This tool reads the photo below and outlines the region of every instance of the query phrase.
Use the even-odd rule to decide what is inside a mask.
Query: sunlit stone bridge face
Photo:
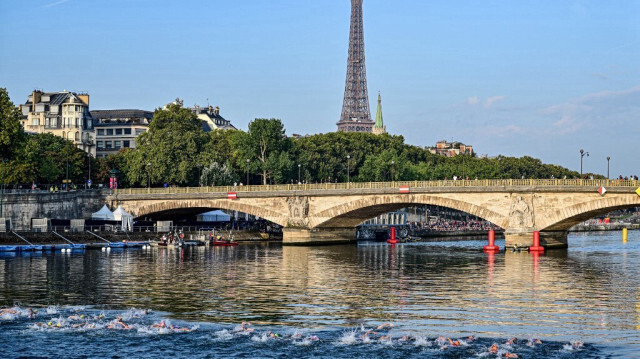
[[[124,209],[138,217],[150,216],[156,213],[197,208],[235,210],[260,217],[283,226],[284,244],[303,244],[334,243],[355,240],[355,227],[368,219],[387,212],[415,205],[435,205],[463,211],[489,221],[505,229],[506,246],[526,246],[531,244],[533,231],[540,231],[545,247],[566,247],[566,230],[583,221],[614,210],[640,206],[640,196],[636,191],[640,185],[640,181],[606,180],[524,180],[483,180],[340,183],[293,185],[131,189],[116,190],[107,198],[112,206],[122,205]],[[597,189],[603,185],[607,192],[602,196]],[[231,192],[236,193],[236,199],[229,199]]]

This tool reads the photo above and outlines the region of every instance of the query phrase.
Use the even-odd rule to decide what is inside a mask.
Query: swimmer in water
[[[150,327],[150,328],[155,329],[159,329],[166,328],[166,324],[164,320],[160,321],[162,322],[152,324]]]
[[[268,335],[269,337],[274,339],[279,338],[280,338],[280,335],[276,333],[274,333],[270,331],[269,330]]]
[[[191,330],[190,328],[182,327],[171,325],[170,328],[172,331],[177,332],[190,332]]]
[[[475,341],[475,338],[472,334],[471,336],[467,337],[466,341],[469,342],[473,341],[474,339]]]
[[[131,328],[131,327],[125,323],[123,321],[121,316],[117,316],[117,319],[113,322],[106,328],[111,329],[116,329],[120,328],[126,330],[132,329]]]
[[[377,335],[378,333],[374,331],[371,330],[364,333],[361,337],[362,340],[365,340],[370,335]]]
[[[505,343],[511,345],[516,343],[517,339],[518,338],[514,337],[510,339]]]
[[[389,328],[389,329],[394,327],[395,326],[391,323],[385,323],[380,325],[375,329],[378,330],[383,330]]]
[[[66,319],[69,320],[70,320],[74,321],[84,319],[84,315],[80,315],[80,316],[76,314],[70,316]]]
[[[16,314],[18,313],[16,309],[14,308],[2,308],[4,309],[0,309],[0,315],[11,314]]]
[[[240,325],[240,331],[247,332],[247,333],[252,332],[256,329],[248,327],[252,324],[249,322],[242,322]]]
[[[497,344],[493,344],[490,348],[489,351],[490,353],[495,354],[497,353],[499,349]]]
[[[451,345],[456,347],[461,345],[459,341],[460,340],[455,340],[454,342],[451,338],[447,338],[449,342]]]
[[[504,357],[507,358],[518,358],[518,355],[514,353],[512,353],[506,352],[505,354],[504,352]]]
[[[536,338],[532,339],[531,338],[527,344],[527,345],[531,347],[537,344],[542,344],[542,341],[540,339]]]
[[[576,340],[576,341],[571,342],[571,344],[574,349],[578,349],[583,347],[584,345],[585,344],[581,341]]]

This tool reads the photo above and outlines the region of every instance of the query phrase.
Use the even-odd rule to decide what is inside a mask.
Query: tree
[[[22,126],[20,122],[21,115],[18,109],[11,101],[8,93],[5,88],[0,88],[0,159],[4,159],[11,160],[19,150],[23,144],[25,139],[25,134]]]
[[[151,183],[168,183],[180,185],[194,185],[198,183],[199,177],[198,172],[201,167],[199,155],[206,141],[206,136],[202,130],[200,121],[194,113],[178,104],[171,104],[165,109],[156,109],[148,131],[138,136],[138,145],[135,150],[125,156],[127,170],[126,176],[130,183],[146,184],[149,175]]]
[[[287,172],[292,170],[286,166],[292,167],[292,163],[289,158],[289,151],[291,147],[291,140],[285,136],[285,131],[282,122],[278,119],[255,119],[249,125],[249,129],[247,133],[238,133],[233,140],[233,145],[237,151],[236,156],[240,160],[244,158],[250,160],[250,170],[258,171],[262,179],[262,183],[266,185],[271,181],[280,182],[285,182],[287,177]]]

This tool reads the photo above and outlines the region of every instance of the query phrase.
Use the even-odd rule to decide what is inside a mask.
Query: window
[[[118,135],[122,135],[122,129],[118,128],[120,129],[115,129],[115,134]]]
[[[104,142],[102,141],[97,141],[97,147],[99,148],[103,148],[104,144]]]
[[[100,136],[104,136],[105,132],[104,129],[98,129],[97,131],[97,135]]]
[[[105,148],[110,149],[112,148],[112,141],[105,141]]]
[[[130,148],[130,141],[128,140],[124,140],[123,143],[123,147],[126,148]]]
[[[109,136],[113,135],[113,129],[107,129],[106,132],[107,135]]]
[[[130,128],[126,128],[125,130],[124,128],[124,134],[127,135],[131,135],[131,130]]]
[[[122,145],[121,141],[114,141],[115,146],[114,144],[115,149],[119,149],[123,146]]]
[[[32,125],[34,126],[38,126],[39,124],[39,118],[33,118],[32,121]]]
[[[79,141],[80,140],[80,136],[79,132],[76,132],[75,135],[75,141]]]

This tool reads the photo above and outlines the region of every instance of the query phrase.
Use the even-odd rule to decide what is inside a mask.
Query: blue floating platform
[[[7,245],[3,245],[1,246],[0,247],[0,252],[14,252],[18,251],[18,246],[12,245],[14,246]]]
[[[125,243],[111,243],[110,242],[109,247],[114,248],[125,248]]]

